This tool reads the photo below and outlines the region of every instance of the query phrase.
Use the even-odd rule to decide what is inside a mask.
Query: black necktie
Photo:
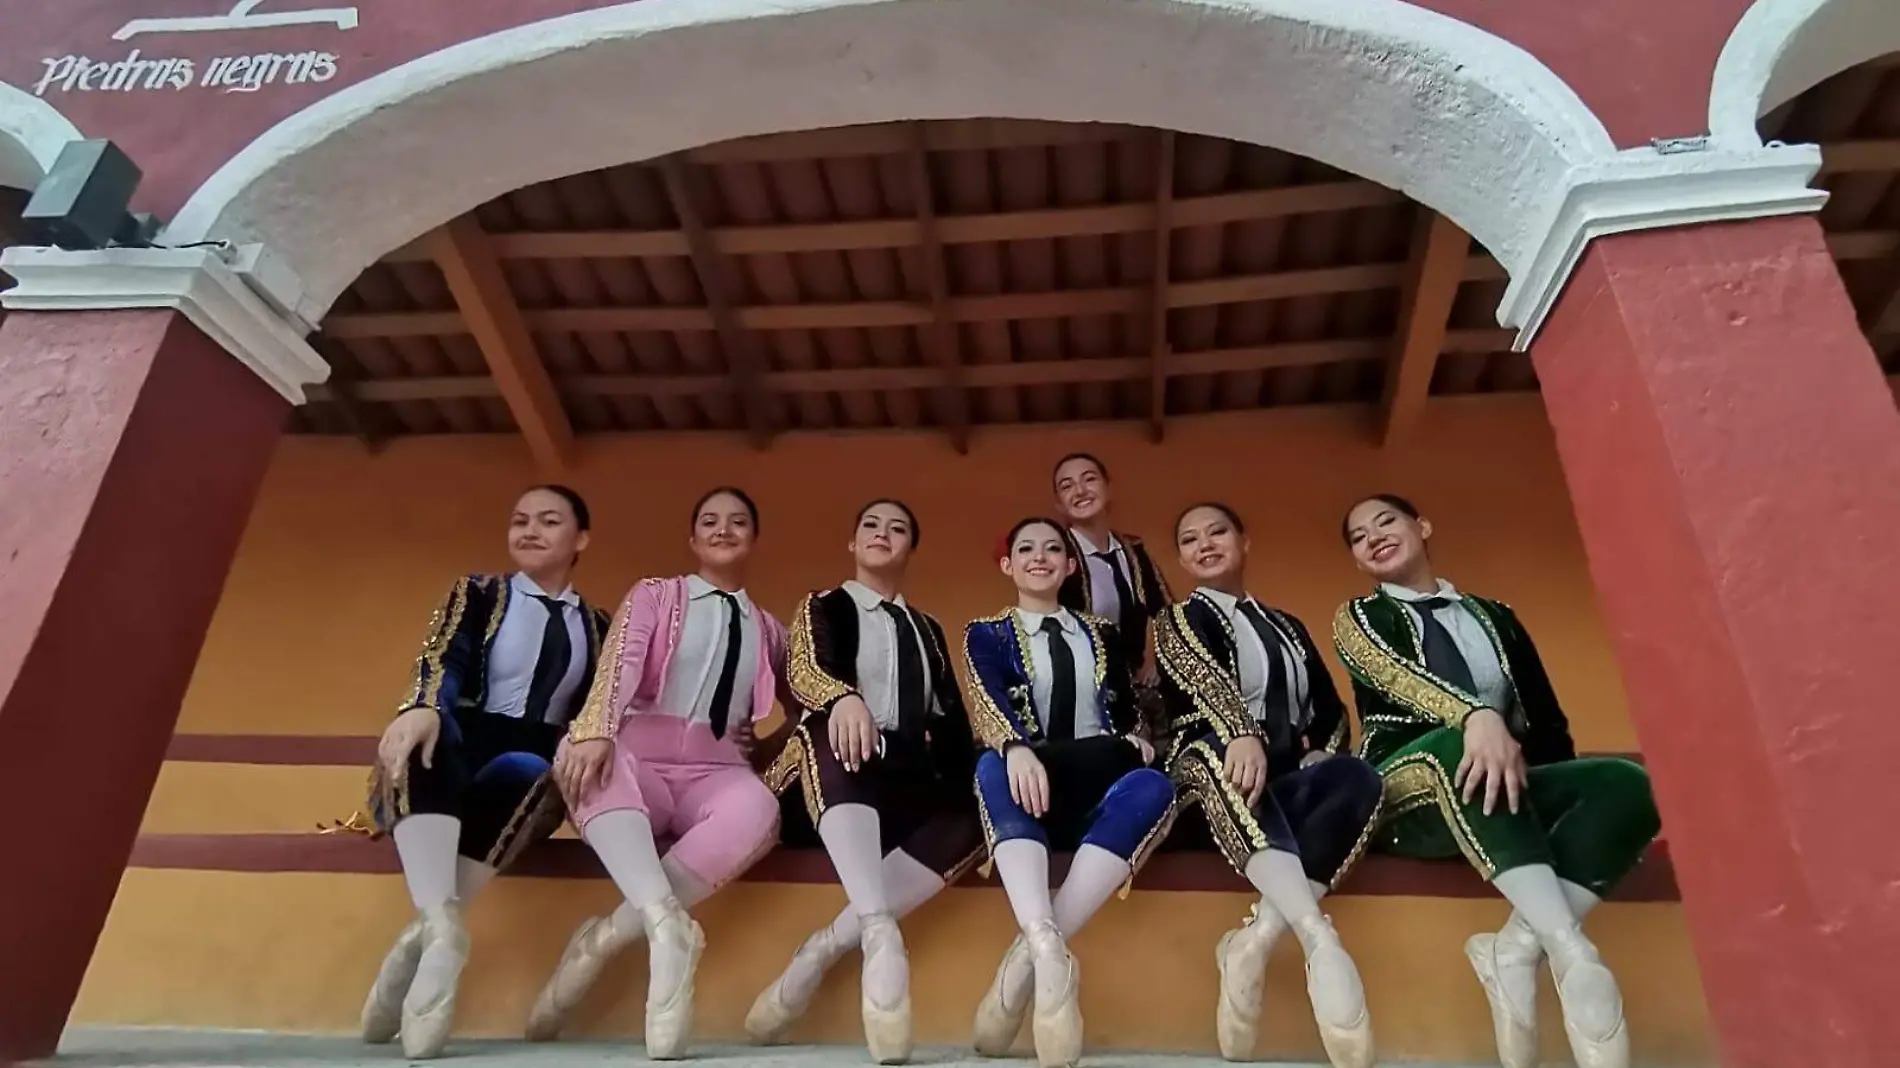
[[[564,614],[565,602],[537,594],[531,594],[546,610],[547,615],[539,653],[535,665],[522,718],[532,721],[548,721],[549,706],[555,691],[566,674],[570,663],[571,642]]]
[[[1137,604],[1129,582],[1117,560],[1117,554],[1113,550],[1094,553],[1096,557],[1104,561],[1110,569],[1118,599],[1119,613],[1116,623],[1127,631],[1126,622],[1142,607]]]
[[[1271,624],[1257,603],[1249,600],[1240,603],[1240,610],[1261,642],[1266,659],[1266,688],[1264,708],[1270,748],[1283,751],[1291,746],[1291,711],[1289,695],[1289,682],[1282,656],[1283,640],[1277,628]]]
[[[724,591],[713,591],[726,607],[726,640],[723,660],[709,709],[710,725],[714,738],[722,738],[726,731],[739,662],[742,639],[740,609],[736,597]]]
[[[1450,606],[1452,602],[1444,598],[1435,597],[1412,602],[1420,616],[1423,653],[1425,664],[1429,671],[1466,693],[1476,696],[1475,682],[1468,663],[1445,626],[1436,619],[1434,614],[1437,609]]]
[[[1045,617],[1040,629],[1046,637],[1052,669],[1051,707],[1049,711],[1048,737],[1054,742],[1074,739],[1077,692],[1076,667],[1072,651],[1066,640],[1062,624],[1055,616]]]
[[[880,605],[893,621],[898,684],[897,704],[898,734],[912,738],[920,737],[923,733],[925,716],[925,690],[924,669],[916,630],[908,611],[887,600]]]

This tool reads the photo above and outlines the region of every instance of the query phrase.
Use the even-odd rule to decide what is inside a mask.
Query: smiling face
[[[1180,563],[1200,584],[1218,588],[1243,575],[1250,543],[1221,508],[1195,507],[1183,515],[1177,525],[1176,537]]]
[[[1027,525],[1015,534],[1009,545],[1009,554],[1000,561],[1001,570],[1012,579],[1019,593],[1053,599],[1063,582],[1075,569],[1075,562],[1068,552],[1067,542],[1064,533],[1045,521]]]
[[[508,550],[515,567],[523,572],[538,573],[554,568],[571,566],[575,558],[588,545],[588,533],[580,530],[572,505],[560,494],[544,489],[534,489],[524,493],[516,503],[511,516],[508,538]]]
[[[1412,517],[1388,502],[1374,498],[1357,504],[1348,515],[1346,522],[1346,539],[1358,568],[1380,582],[1402,583],[1427,567],[1427,543],[1433,531],[1429,520]]]
[[[722,492],[713,495],[701,504],[694,518],[690,546],[703,567],[718,569],[728,568],[741,562],[750,554],[756,537],[755,521],[745,503],[734,495]]]
[[[867,508],[860,517],[849,548],[857,565],[865,570],[877,572],[900,571],[908,564],[914,541],[913,523],[905,509],[894,502],[880,502]]]
[[[1097,462],[1087,457],[1075,457],[1058,466],[1054,476],[1055,495],[1062,518],[1072,526],[1086,523],[1102,515],[1110,504],[1108,480]]]

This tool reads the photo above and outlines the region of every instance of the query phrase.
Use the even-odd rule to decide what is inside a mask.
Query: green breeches
[[[1374,842],[1375,849],[1413,858],[1442,860],[1463,855],[1486,880],[1523,865],[1549,864],[1560,878],[1603,896],[1636,866],[1661,828],[1647,772],[1634,762],[1616,758],[1586,758],[1530,768],[1529,786],[1517,813],[1510,813],[1502,796],[1490,816],[1482,812],[1482,792],[1471,805],[1461,801],[1452,779],[1463,756],[1463,732],[1440,727],[1401,747],[1378,766],[1385,783],[1386,817]]]

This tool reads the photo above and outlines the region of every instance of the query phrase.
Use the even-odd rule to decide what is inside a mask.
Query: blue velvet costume
[[[971,694],[969,711],[975,735],[989,749],[977,759],[976,786],[988,847],[1013,839],[1032,839],[1057,850],[1092,844],[1130,861],[1136,868],[1165,834],[1174,810],[1174,787],[1165,774],[1147,766],[1132,739],[1138,720],[1127,661],[1112,626],[1096,617],[1076,614],[1093,652],[1094,708],[1102,734],[1091,737],[1053,740],[1046,735],[1047,710],[1034,708],[1030,636],[1015,609],[967,624],[963,642]],[[1018,744],[1031,747],[1043,763],[1050,782],[1050,809],[1039,819],[1031,817],[1011,796],[1004,754]]]

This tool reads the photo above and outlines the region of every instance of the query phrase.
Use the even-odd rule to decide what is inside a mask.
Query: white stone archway
[[[1738,23],[1718,59],[1711,90],[1709,129],[1719,141],[1737,149],[1762,144],[1757,127],[1760,117],[1836,73],[1891,52],[1900,51],[1900,0],[1756,0]]]
[[[60,151],[68,142],[83,137],[78,129],[57,110],[36,96],[4,83],[0,83],[0,187],[32,190],[49,170]]]
[[[382,254],[493,197],[535,182],[752,134],[907,119],[990,117],[1130,123],[1227,137],[1298,152],[1390,186],[1446,214],[1513,271],[1535,256],[1571,175],[1617,155],[1603,126],[1570,88],[1527,52],[1473,26],[1398,0],[643,0],[530,24],[452,47],[349,87],[271,130],[212,177],[177,215],[165,239],[174,243],[218,238],[273,247],[300,277],[303,291],[287,302],[313,323],[362,269]]]

